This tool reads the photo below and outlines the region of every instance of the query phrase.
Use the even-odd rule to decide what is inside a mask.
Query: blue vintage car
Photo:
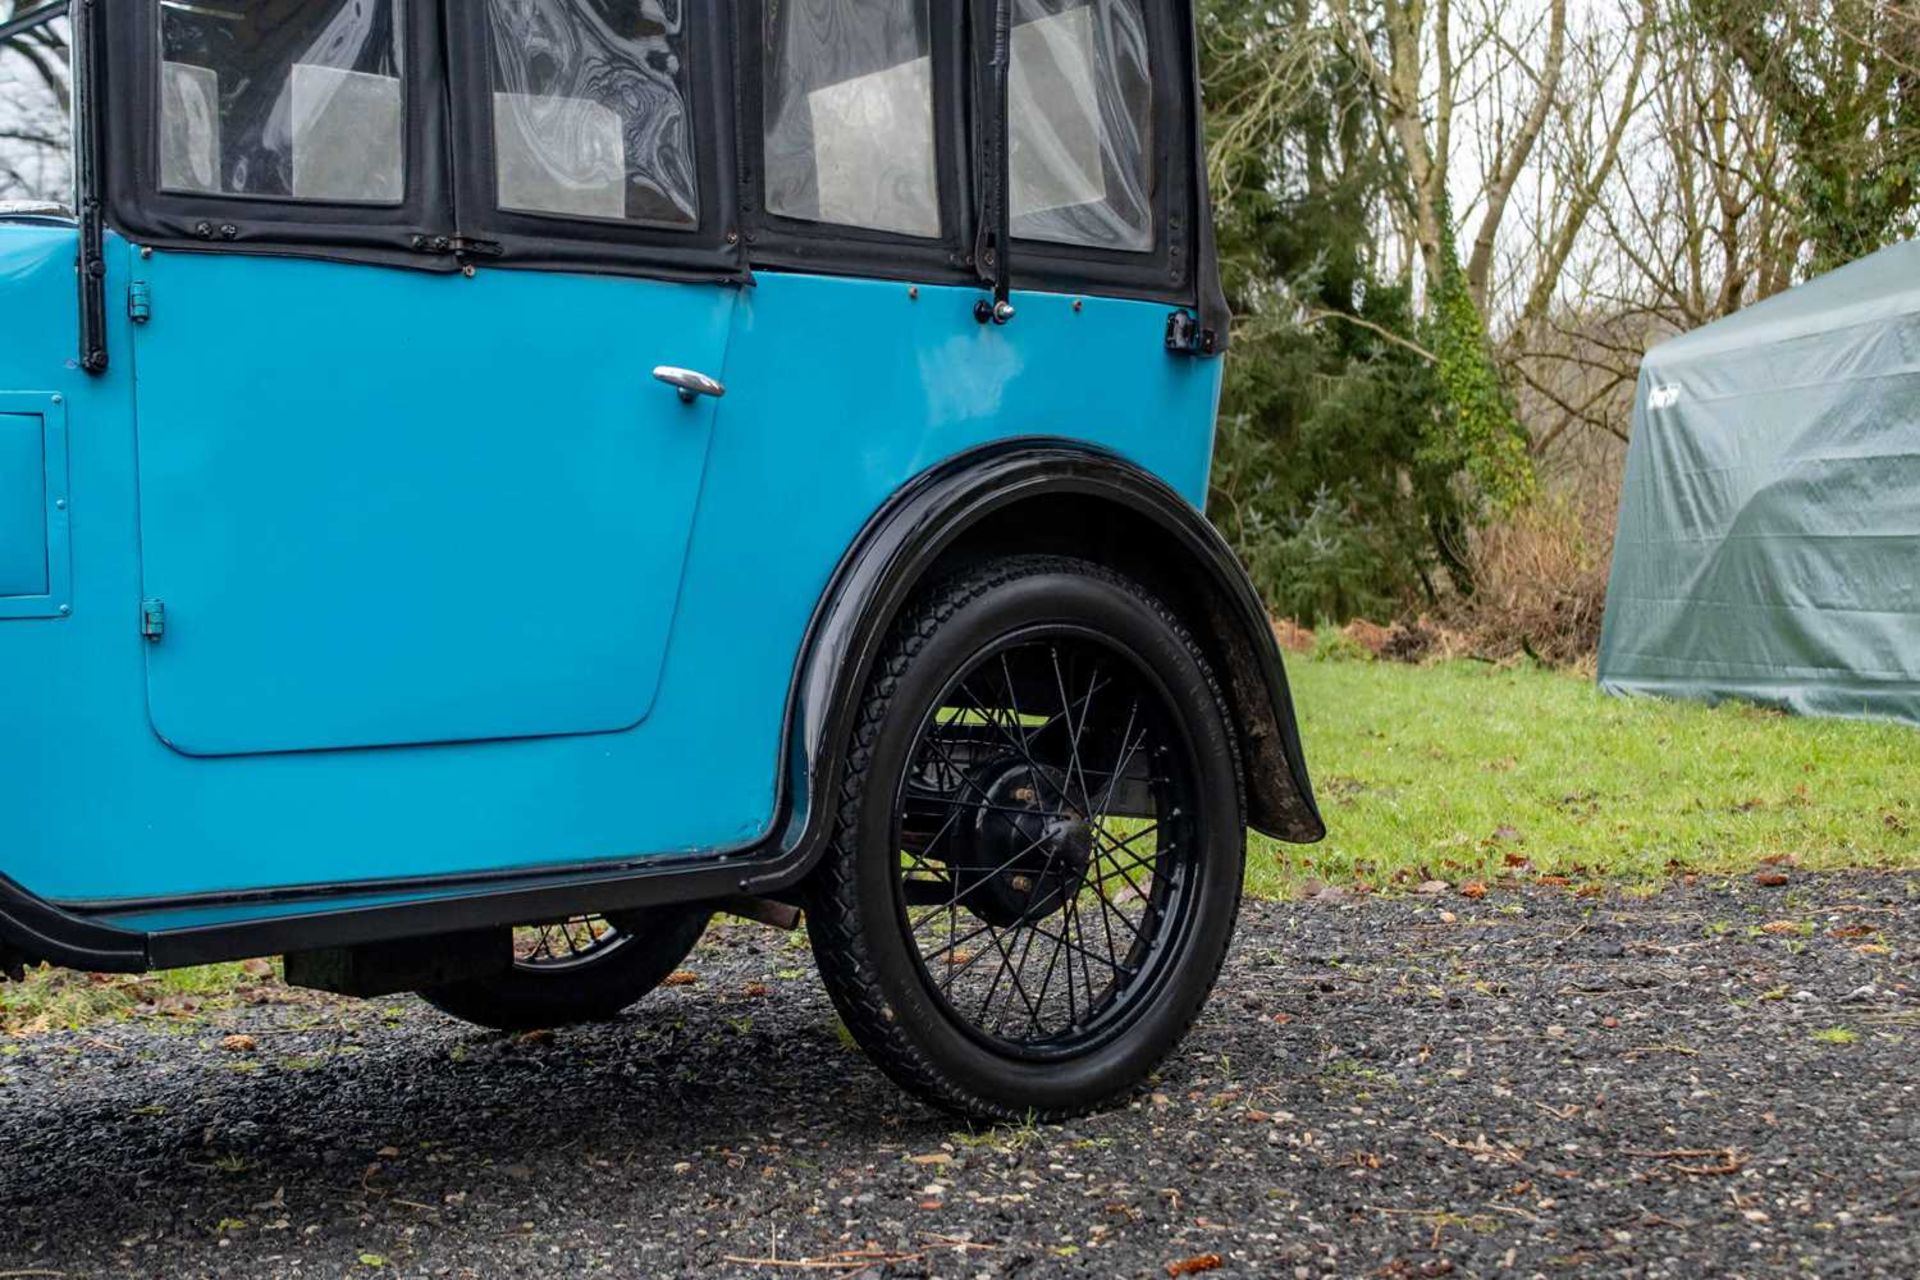
[[[359,996],[413,989],[455,1016],[504,1029],[614,1016],[668,976],[717,910],[808,926],[821,973],[849,1030],[895,1080],[937,1104],[979,1117],[1068,1116],[1133,1088],[1177,1042],[1208,995],[1232,934],[1249,826],[1291,842],[1322,836],[1276,644],[1248,578],[1202,514],[1227,329],[1204,180],[1189,0],[115,0],[74,6],[77,203],[0,213],[0,940],[5,961],[128,971],[282,954],[288,981]]]

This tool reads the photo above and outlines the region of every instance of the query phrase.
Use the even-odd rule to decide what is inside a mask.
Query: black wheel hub
[[[1090,823],[1068,805],[1047,803],[1062,796],[1057,785],[1024,762],[1015,761],[989,773],[978,785],[984,802],[956,841],[952,872],[961,905],[986,922],[1002,929],[1043,920],[1079,894],[1094,857],[1095,841]]]

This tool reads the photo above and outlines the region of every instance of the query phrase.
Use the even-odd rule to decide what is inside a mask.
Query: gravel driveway
[[[157,1017],[6,1043],[0,1068],[0,1276],[568,1276],[618,1275],[1167,1276],[1170,1268],[1237,1276],[1613,1275],[1920,1275],[1920,875],[1793,876],[1782,886],[1704,880],[1644,899],[1539,886],[1485,897],[1321,898],[1250,906],[1219,993],[1183,1052],[1131,1107],[1062,1127],[974,1132],[904,1099],[843,1040],[801,942],[749,925],[718,927],[689,963],[698,980],[659,991],[623,1022],[508,1039],[462,1027],[410,999],[362,1004],[270,991],[258,1005],[192,1019]]]

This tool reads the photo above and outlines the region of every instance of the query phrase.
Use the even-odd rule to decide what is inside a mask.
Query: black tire
[[[1097,1109],[1133,1091],[1180,1041],[1210,994],[1228,949],[1242,891],[1245,833],[1240,764],[1230,718],[1207,662],[1177,618],[1138,584],[1091,562],[1022,556],[984,564],[927,590],[899,620],[876,666],[852,732],[833,842],[809,884],[808,933],[829,994],[853,1037],[895,1082],[938,1107],[988,1121],[1057,1120]],[[1140,906],[1139,929],[1100,959],[1096,921],[1114,933],[1106,884],[1149,834],[1155,851],[1144,891],[1127,876],[1124,907]],[[1055,667],[1092,668],[1070,740],[1076,700],[1061,679],[1059,716],[1021,708],[1019,690],[1044,683],[1043,644]],[[1036,977],[1020,982],[1036,936],[1067,946],[1068,1008]],[[1006,1030],[1008,998],[988,984],[983,1007],[972,1013],[983,956],[1020,990],[1013,1034]],[[1124,839],[1109,812],[1123,783],[1134,804],[1152,803],[1153,824]],[[1116,736],[1127,685],[1118,677],[1099,683],[1108,668],[1133,681],[1133,713]],[[1084,1008],[1074,1009],[1074,951],[1086,975]],[[993,947],[971,955],[959,943],[984,932]],[[1095,711],[1097,693],[1118,684],[1112,705]],[[1072,774],[1084,741],[1076,802]],[[1013,777],[1013,789],[980,779]]]
[[[593,918],[612,928],[587,948],[565,956],[542,940],[548,954],[527,955],[528,945],[517,940],[516,965],[505,973],[460,981],[420,991],[418,995],[441,1011],[476,1025],[506,1031],[521,1031],[611,1019],[653,990],[681,965],[705,930],[713,912],[697,905],[642,908]],[[580,920],[553,927],[580,929]]]

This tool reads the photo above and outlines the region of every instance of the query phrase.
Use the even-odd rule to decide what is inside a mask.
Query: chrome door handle
[[[693,370],[663,364],[653,369],[653,378],[675,388],[681,400],[691,404],[697,396],[703,395],[718,398],[725,395],[725,385],[716,379]]]

